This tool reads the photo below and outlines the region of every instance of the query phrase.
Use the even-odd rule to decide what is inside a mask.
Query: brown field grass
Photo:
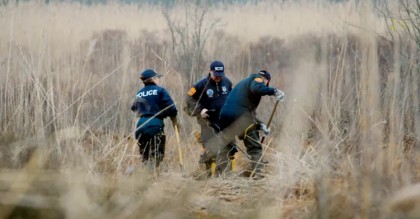
[[[158,7],[129,5],[114,3],[90,6],[74,3],[58,3],[46,4],[31,2],[0,6],[0,189],[0,218],[419,218],[420,148],[420,79],[417,46],[399,27],[390,33],[383,19],[372,6],[354,3],[332,4],[321,1],[310,3],[279,3],[268,1],[254,5],[227,5],[210,8],[206,16],[206,26],[211,20],[219,19],[204,48],[196,77],[204,76],[211,61],[218,58],[225,63],[228,75],[234,83],[263,67],[273,73],[272,85],[286,91],[286,101],[281,103],[272,125],[272,132],[264,145],[265,157],[270,161],[266,180],[256,181],[236,176],[248,165],[243,153],[237,153],[238,167],[231,177],[196,180],[190,175],[197,169],[201,148],[192,134],[199,128],[195,121],[182,112],[183,101],[190,82],[173,52],[171,38],[164,16]],[[135,119],[129,108],[134,94],[142,86],[136,73],[146,68],[153,68],[164,74],[163,85],[169,90],[177,105],[182,126],[181,143],[184,153],[184,173],[180,172],[175,135],[171,125],[166,121],[167,147],[164,161],[159,173],[147,173],[140,164],[137,146],[132,138]],[[258,110],[259,119],[268,120],[274,102],[271,97],[265,97]],[[178,5],[169,11],[173,19],[183,20],[185,5]],[[133,167],[135,173],[127,174]]]

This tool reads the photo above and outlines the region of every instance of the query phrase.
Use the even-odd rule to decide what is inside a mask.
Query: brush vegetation
[[[402,0],[391,5],[363,2],[333,3],[326,1],[275,2],[217,4],[210,6],[198,2],[176,4],[171,8],[154,5],[138,5],[113,2],[98,5],[63,2],[5,2],[0,9],[0,218],[394,218],[420,218],[420,88],[418,23],[414,22],[420,10],[411,1]],[[185,95],[193,82],[207,74],[210,62],[215,59],[224,61],[228,77],[235,83],[258,69],[266,69],[274,75],[271,85],[286,91],[286,101],[280,104],[264,147],[265,158],[269,161],[267,179],[256,181],[236,176],[249,163],[241,152],[236,154],[238,166],[232,177],[195,180],[191,175],[197,168],[201,148],[193,134],[200,129],[194,120],[182,112]],[[184,153],[184,173],[179,168],[177,143],[172,125],[166,120],[167,144],[165,158],[159,173],[149,173],[141,167],[138,150],[133,134],[136,118],[129,109],[135,93],[142,86],[137,73],[146,68],[152,68],[164,74],[162,82],[176,102],[181,126],[181,146]],[[264,97],[258,111],[259,118],[265,121],[270,115],[274,102],[273,97]]]

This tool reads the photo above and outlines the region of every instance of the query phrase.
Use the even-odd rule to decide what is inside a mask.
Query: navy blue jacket
[[[173,100],[172,99],[169,94],[164,88],[159,86],[152,82],[148,82],[150,83],[145,83],[145,86],[137,92],[135,100],[131,107],[131,110],[137,113],[140,118],[137,124],[137,128],[138,127],[142,126],[145,121],[150,120],[138,131],[142,132],[148,128],[157,127],[163,128],[164,124],[162,120],[167,117],[175,117],[177,114],[177,110]],[[148,118],[155,116],[155,119],[150,119]]]
[[[227,77],[223,77],[220,82],[216,82],[212,80],[209,73],[208,76],[200,80],[194,84],[189,91],[186,101],[186,106],[185,111],[190,115],[199,117],[201,110],[205,108],[209,110],[207,113],[210,117],[207,119],[212,123],[216,123],[221,109],[226,100],[228,95],[232,89],[232,83]]]
[[[221,110],[219,120],[220,120],[219,124],[222,130],[223,129],[230,125],[234,121],[244,114],[255,117],[255,112],[260,102],[262,96],[267,95],[274,95],[275,89],[264,84],[263,78],[257,74],[251,74],[249,77],[242,80],[233,88]]]

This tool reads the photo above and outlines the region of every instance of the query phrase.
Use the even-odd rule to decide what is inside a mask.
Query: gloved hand
[[[203,119],[210,117],[209,116],[207,113],[208,109],[205,109],[205,108],[201,110],[200,115]]]
[[[175,128],[176,125],[179,131],[180,129],[180,125],[178,121],[176,116],[172,117],[170,117],[170,118],[172,122],[172,124]]]
[[[285,94],[284,93],[284,92],[278,89],[276,89],[274,93],[274,95],[276,99],[276,100],[283,101],[284,101]]]
[[[137,110],[137,108],[135,104],[134,103],[131,107],[131,111],[136,112]]]
[[[265,135],[269,135],[270,133],[270,128],[265,125],[264,123],[260,123],[260,131]]]

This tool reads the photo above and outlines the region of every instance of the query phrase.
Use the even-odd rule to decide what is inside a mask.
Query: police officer
[[[283,101],[284,97],[284,92],[269,86],[271,76],[268,71],[263,70],[258,73],[252,74],[247,78],[240,81],[231,92],[221,110],[220,114],[219,123],[221,130],[221,134],[223,138],[222,144],[225,145],[237,136],[242,140],[243,140],[249,157],[252,161],[251,168],[247,172],[249,176],[252,172],[252,177],[257,178],[263,177],[262,173],[263,165],[261,161],[262,155],[262,146],[259,139],[259,131],[263,131],[265,135],[269,133],[269,128],[256,117],[256,110],[260,102],[262,96],[267,95],[271,95],[275,96],[277,100]],[[228,151],[231,147],[222,147],[218,152],[217,164],[220,171],[224,171],[228,163]]]
[[[208,139],[212,138],[219,129],[217,125],[219,115],[221,108],[225,102],[228,95],[232,89],[232,82],[225,76],[224,65],[221,61],[213,61],[210,65],[210,70],[208,75],[204,78],[196,82],[189,90],[186,100],[186,106],[184,109],[188,115],[197,117],[197,120],[201,128],[201,141],[205,150],[205,144]],[[209,169],[212,161],[212,157],[206,151],[201,155],[200,162],[201,163],[205,164],[207,169]],[[234,152],[231,154],[233,158]]]
[[[164,131],[164,125],[163,118],[170,117],[173,125],[179,126],[177,119],[177,110],[175,105],[167,90],[160,86],[159,87],[161,74],[157,74],[153,69],[147,69],[140,73],[140,78],[144,84],[144,87],[137,92],[134,103],[132,105],[131,110],[135,112],[139,118],[136,126],[135,137],[138,141],[139,150],[142,157],[142,162],[151,170],[157,168],[164,157],[166,138]]]

